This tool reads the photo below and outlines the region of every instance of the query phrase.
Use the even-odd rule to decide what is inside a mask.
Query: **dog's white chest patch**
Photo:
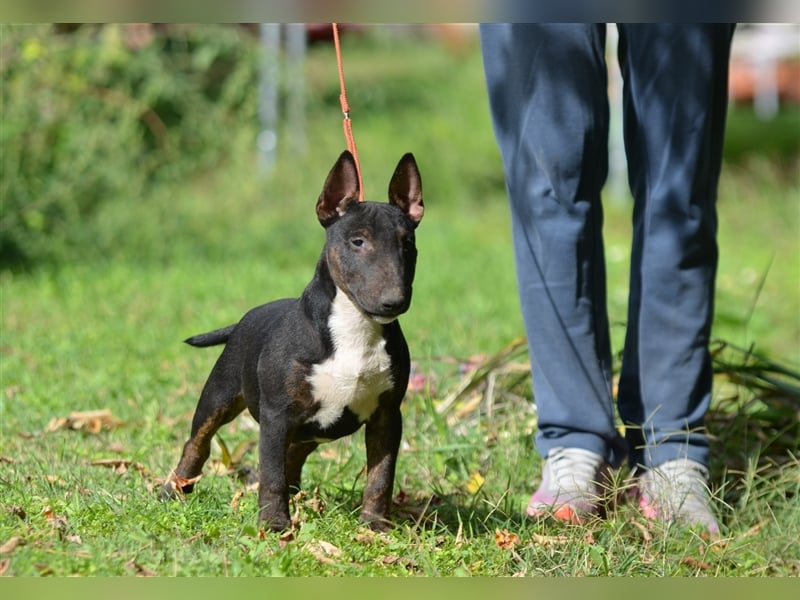
[[[314,398],[321,406],[313,418],[322,428],[332,425],[340,418],[345,408],[349,408],[361,422],[366,421],[377,408],[379,395],[392,388],[391,361],[385,347],[385,341],[382,336],[382,326],[362,313],[341,290],[337,290],[329,320],[329,326],[335,351],[326,361],[314,366],[308,379],[311,384]]]

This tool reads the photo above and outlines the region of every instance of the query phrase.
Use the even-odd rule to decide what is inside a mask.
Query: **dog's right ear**
[[[345,150],[334,165],[328,175],[316,206],[316,210],[319,221],[326,228],[344,214],[352,203],[359,201],[359,185],[357,168],[353,156],[349,151]]]

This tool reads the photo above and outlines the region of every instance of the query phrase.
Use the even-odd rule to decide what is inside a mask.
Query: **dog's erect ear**
[[[400,160],[396,168],[389,185],[389,201],[402,209],[417,227],[423,217],[424,209],[421,178],[413,154],[407,153]]]
[[[351,204],[359,201],[359,189],[358,174],[354,158],[350,152],[345,150],[334,165],[328,175],[316,206],[316,210],[319,221],[325,228],[345,213]]]

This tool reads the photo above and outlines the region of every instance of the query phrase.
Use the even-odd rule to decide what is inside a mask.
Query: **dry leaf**
[[[27,514],[23,506],[13,505],[8,507],[8,510],[23,521],[27,519]]]
[[[138,564],[135,559],[132,559],[126,563],[126,567],[134,571],[135,576],[140,577],[155,577],[157,574],[153,571],[149,569]]]
[[[65,428],[78,431],[85,431],[91,433],[96,434],[104,429],[111,429],[120,423],[107,408],[98,410],[73,412],[67,417],[56,417],[52,419],[46,428],[45,432],[53,432]]]
[[[23,539],[17,536],[13,536],[8,540],[0,546],[0,554],[10,554],[16,548],[23,543]]]
[[[502,530],[496,529],[495,534],[495,542],[498,547],[505,550],[512,550],[519,544],[520,540],[519,536],[504,529]]]
[[[534,543],[547,547],[547,546],[563,544],[569,541],[566,536],[547,536],[533,533],[532,538]]]
[[[318,486],[313,490],[311,498],[306,501],[305,504],[308,508],[316,514],[321,515],[325,514],[326,506],[324,501],[321,497],[319,488]]]
[[[233,510],[234,509],[238,508],[240,499],[244,496],[246,490],[240,489],[235,492],[235,493],[231,501],[230,506]]]
[[[95,466],[101,466],[111,468],[118,474],[124,474],[132,467],[137,470],[140,474],[145,475],[146,468],[140,463],[125,459],[117,458],[110,458],[108,459],[98,459],[91,462],[90,465]]]
[[[389,555],[376,559],[377,563],[384,566],[399,565],[403,567],[408,571],[412,571],[417,568],[417,564],[411,559],[393,555]]]
[[[62,417],[54,417],[49,423],[45,430],[47,433],[56,431],[66,426],[69,419]]]
[[[5,456],[0,456],[0,464],[5,463],[9,464],[13,464],[17,461],[14,458]]]
[[[66,518],[62,516],[56,514],[49,505],[44,507],[41,513],[45,518],[53,526],[60,529],[66,527],[68,523]]]
[[[679,563],[683,565],[689,566],[691,568],[698,569],[704,571],[711,569],[711,566],[707,563],[698,559],[690,557],[684,557],[680,559]]]
[[[635,526],[640,532],[642,536],[643,542],[648,542],[652,541],[653,537],[651,533],[648,530],[646,526],[636,521],[631,521],[631,524]]]
[[[360,526],[356,535],[351,540],[367,545],[370,545],[376,542],[380,542],[386,544],[391,542],[391,538],[382,532],[375,531],[365,526]]]
[[[342,553],[341,549],[330,543],[323,540],[320,540],[307,543],[304,548],[309,551],[318,561],[327,564],[334,564],[337,562],[333,559],[340,557]]]

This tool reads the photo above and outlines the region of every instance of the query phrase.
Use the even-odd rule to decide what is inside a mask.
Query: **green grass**
[[[492,140],[478,51],[451,54],[430,42],[348,38],[345,57],[350,98],[368,198],[382,199],[391,171],[402,152],[413,151],[422,168],[427,214],[418,231],[419,261],[413,308],[402,320],[417,369],[428,377],[426,390],[409,395],[404,406],[405,432],[397,479],[394,531],[374,536],[357,523],[364,455],[362,434],[324,446],[310,458],[304,475],[309,489],[291,505],[300,526],[292,542],[258,531],[255,493],[238,480],[234,471],[255,466],[252,449],[228,466],[218,445],[196,493],[183,503],[158,503],[154,491],[176,462],[198,394],[218,352],[187,348],[180,339],[234,321],[253,304],[298,293],[310,277],[324,237],[312,210],[324,177],[342,147],[335,63],[329,47],[314,47],[309,56],[309,155],[294,158],[285,148],[272,176],[258,175],[246,133],[238,134],[226,163],[187,182],[160,187],[148,198],[120,199],[90,223],[92,243],[74,265],[0,277],[0,546],[17,537],[20,544],[0,557],[5,575],[530,575],[708,575],[759,576],[800,574],[798,424],[788,377],[772,392],[741,378],[743,354],[722,354],[733,366],[719,373],[712,427],[723,539],[713,543],[684,528],[649,527],[631,506],[623,505],[607,519],[573,527],[524,519],[523,509],[541,468],[531,441],[535,426],[524,354],[516,350],[444,411],[441,402],[459,385],[461,366],[472,357],[493,356],[522,335],[500,163]],[[800,364],[799,191],[797,171],[740,155],[726,163],[719,203],[721,256],[715,337],[755,349],[796,370]],[[616,352],[620,349],[625,315],[629,221],[627,199],[608,201],[609,300]],[[242,417],[221,431],[224,446],[234,451],[257,437],[251,420]],[[113,418],[73,429],[53,420],[88,410],[109,410]],[[92,464],[105,459],[119,460],[124,469]]]

